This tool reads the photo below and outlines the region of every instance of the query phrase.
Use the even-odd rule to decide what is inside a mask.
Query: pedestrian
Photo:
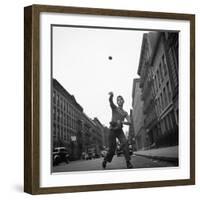
[[[128,168],[133,168],[133,166],[130,161],[131,159],[129,153],[128,142],[124,134],[123,129],[123,124],[127,125],[131,125],[130,117],[129,116],[127,112],[123,110],[123,108],[124,100],[122,96],[117,96],[117,107],[113,102],[113,96],[114,96],[113,92],[109,92],[109,98],[110,106],[112,110],[112,118],[110,123],[109,134],[108,139],[109,149],[105,157],[104,158],[102,165],[103,169],[105,169],[107,164],[107,162],[111,162],[113,157],[115,153],[116,147],[116,139],[118,139],[120,143],[126,162],[127,169]],[[126,121],[123,120],[127,119],[126,120]]]

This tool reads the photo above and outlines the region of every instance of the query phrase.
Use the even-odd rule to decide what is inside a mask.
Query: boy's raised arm
[[[109,92],[109,99],[110,105],[112,109],[116,108],[116,106],[113,102],[113,96],[114,96],[113,92]]]

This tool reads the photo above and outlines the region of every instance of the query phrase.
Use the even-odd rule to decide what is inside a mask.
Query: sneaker
[[[103,170],[104,169],[106,168],[107,161],[105,159],[102,163]]]
[[[126,163],[127,165],[128,170],[129,169],[133,168],[133,166],[130,161],[127,161]]]

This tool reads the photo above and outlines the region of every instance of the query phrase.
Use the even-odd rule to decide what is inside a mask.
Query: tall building
[[[81,142],[82,144],[81,137],[82,133],[81,132],[81,118],[83,110],[83,109],[76,101],[75,97],[67,92],[65,88],[55,79],[53,79],[53,89],[52,108],[52,112],[53,116],[52,119],[53,147],[63,146],[67,148],[67,149],[70,154],[70,158],[73,159],[78,159],[81,153]]]
[[[178,112],[179,110],[178,105],[179,83],[179,77],[178,75],[179,65],[178,48],[179,50],[178,41],[178,33],[169,32],[165,32],[166,44],[166,49],[167,55],[166,53],[167,58],[166,61],[169,68],[170,79],[172,87],[172,97],[174,109],[174,111],[177,127],[178,125]]]
[[[140,86],[140,79],[134,79],[133,83],[132,98],[132,109],[133,107],[131,118],[133,126],[134,131],[134,135],[136,148],[138,150],[144,149],[149,145],[145,127],[144,126],[144,122],[145,116],[143,112],[143,105],[142,94]]]
[[[138,74],[140,75],[140,85],[142,92],[142,99],[144,102],[143,111],[145,115],[144,124],[145,128],[150,140],[151,147],[158,146],[163,146],[174,145],[178,143],[178,33],[160,32],[150,32],[144,34],[143,38],[140,58],[138,70]]]
[[[103,147],[102,146],[102,142],[103,138],[102,134],[102,130],[100,127],[100,122],[96,117],[95,120],[90,119],[84,112],[82,116],[83,134],[83,143],[82,141],[83,148],[83,152],[87,153],[91,151],[95,153],[96,155],[100,155],[100,151],[101,151]],[[97,126],[97,122],[98,120],[98,124]]]
[[[52,137],[53,148],[62,146],[66,147],[70,155],[70,160],[75,160],[80,159],[83,152],[88,153],[88,151],[93,151],[100,155],[100,150],[102,149],[103,141],[103,136],[102,134],[103,130],[103,126],[99,120],[95,117],[94,121],[87,116],[83,111],[83,109],[80,105],[76,100],[74,96],[69,93],[55,78],[52,81],[53,88],[52,109]]]
[[[152,56],[155,52],[155,48],[157,47],[156,43],[157,39],[159,36],[159,32],[152,32],[148,33],[145,33],[143,36],[142,46],[141,49],[139,65],[138,70],[138,75],[140,75],[141,100],[144,102],[143,107],[143,113],[145,116],[144,121],[144,125],[146,133],[152,147],[155,143],[158,135],[158,128],[156,111],[155,104],[155,94],[152,75],[153,75],[153,68],[151,64],[151,60]]]
[[[98,118],[95,117],[93,120],[93,121],[95,124],[97,129],[96,134],[96,148],[99,155],[100,155],[100,152],[103,148],[104,132],[104,127],[101,122],[100,122]]]

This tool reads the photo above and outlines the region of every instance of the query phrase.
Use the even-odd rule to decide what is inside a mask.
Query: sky
[[[124,109],[129,113],[132,106],[132,95],[133,79],[139,77],[137,74],[138,67],[143,34],[143,31],[127,30],[98,29],[90,28],[64,27],[53,27],[53,78],[57,79],[60,83],[70,94],[75,96],[76,100],[83,108],[85,113],[91,118],[97,117],[104,125],[108,126],[111,119],[111,110],[108,99],[109,98],[108,94],[111,90],[114,94],[114,103],[116,103],[116,96],[121,95],[125,98]],[[108,59],[110,55],[113,59]]]

